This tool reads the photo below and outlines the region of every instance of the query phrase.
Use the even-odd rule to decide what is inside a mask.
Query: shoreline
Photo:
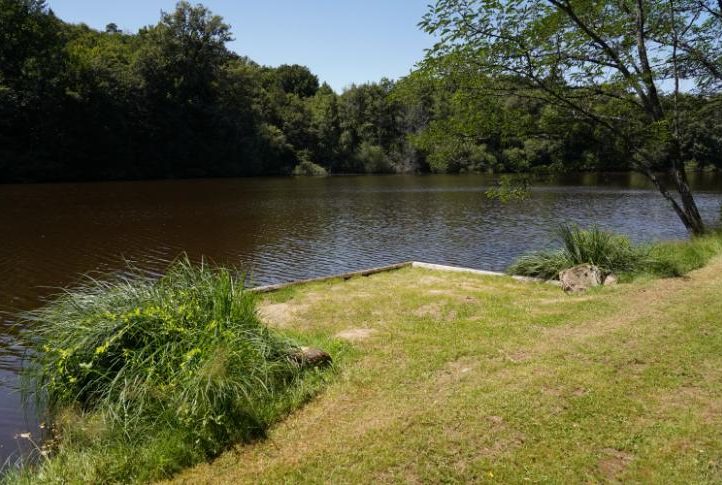
[[[66,179],[13,181],[0,180],[0,186],[42,186],[46,185],[93,184],[151,183],[168,182],[188,182],[219,181],[257,179],[269,179],[273,180],[286,179],[314,179],[378,177],[382,178],[405,177],[435,177],[442,176],[458,178],[471,177],[486,177],[493,178],[505,176],[517,177],[532,176],[559,178],[594,175],[601,176],[620,176],[629,175],[636,176],[648,182],[647,177],[635,170],[576,170],[565,172],[474,172],[458,173],[411,172],[389,173],[332,173],[322,176],[313,176],[286,174],[260,174],[217,176],[183,177],[131,178]],[[708,168],[704,170],[686,170],[687,175],[692,177],[701,176],[718,176],[722,174],[722,169]],[[654,172],[658,176],[665,176],[665,172]],[[649,185],[651,190],[656,190],[650,181]]]
[[[286,282],[247,288],[246,291],[259,294],[273,292],[300,285],[337,280],[347,280],[358,277],[367,277],[375,274],[399,270],[405,268],[422,268],[431,270],[453,272],[466,273],[487,276],[507,277],[518,281],[543,283],[559,285],[558,281],[544,279],[517,275],[513,275],[503,272],[484,270],[467,267],[440,264],[416,261],[408,261],[404,262],[359,270],[328,275],[305,279],[294,280]]]

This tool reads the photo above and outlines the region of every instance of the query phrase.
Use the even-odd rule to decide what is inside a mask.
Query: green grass
[[[69,291],[33,313],[23,323],[30,353],[22,374],[26,398],[34,400],[53,425],[54,442],[49,459],[40,459],[38,466],[25,467],[8,475],[6,482],[49,482],[94,483],[146,481],[169,476],[184,467],[216,455],[230,444],[262,437],[270,425],[312,396],[324,381],[323,371],[301,369],[289,356],[298,348],[294,340],[268,328],[257,317],[255,296],[243,290],[242,282],[230,270],[191,264],[184,258],[173,265],[161,279],[149,280],[137,274],[105,281],[94,281]]]
[[[271,326],[330,341],[352,333],[351,350],[334,380],[313,401],[271,428],[267,440],[236,446],[213,461],[186,470],[173,478],[176,483],[718,483],[722,478],[722,334],[719,316],[722,312],[722,258],[683,278],[644,280],[569,296],[557,287],[541,283],[520,283],[509,278],[450,273],[412,268],[350,280],[307,284],[280,295],[265,295],[260,310]]]
[[[655,263],[650,267],[646,268],[640,273],[647,273],[653,276],[671,277],[684,275],[707,264],[712,258],[722,253],[722,233],[718,232],[696,237],[688,241],[672,242],[663,242],[652,245],[649,252],[651,260]]]
[[[596,227],[586,230],[573,226],[561,226],[558,232],[558,238],[561,245],[560,249],[539,251],[523,255],[506,270],[511,274],[550,279],[557,279],[560,271],[585,263],[592,264],[600,268],[604,274],[617,274],[627,281],[639,277],[664,277],[681,276],[704,265],[715,255],[722,253],[722,235],[715,233],[704,236],[696,237],[684,242],[664,242],[651,244],[635,245],[627,237],[604,231]]]

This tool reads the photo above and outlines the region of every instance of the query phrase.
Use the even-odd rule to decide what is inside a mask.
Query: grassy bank
[[[136,274],[106,281],[90,281],[87,285],[71,290],[29,316],[24,325],[30,353],[22,374],[27,397],[35,400],[39,409],[44,409],[53,429],[51,445],[44,452],[38,451],[38,464],[7,475],[6,482],[96,483],[146,481],[169,476],[182,468],[217,455],[230,444],[264,437],[267,427],[307,400],[323,383],[324,371],[304,369],[293,359],[299,350],[297,342],[281,331],[271,331],[257,318],[255,298],[229,270],[193,265],[181,259],[160,279],[150,280]]]
[[[414,268],[341,282],[316,283],[266,296],[260,314],[275,328],[313,337],[346,340],[354,347],[336,380],[313,401],[270,430],[269,439],[250,445],[241,445],[213,460],[177,475],[178,483],[365,483],[424,482],[573,483],[586,482],[717,483],[722,479],[722,334],[719,316],[722,312],[722,259],[718,258],[684,278],[645,280],[568,296],[552,285],[516,282],[509,278],[438,272]]]
[[[53,419],[57,440],[50,455],[35,466],[5,476],[6,483],[93,483],[149,481],[167,478],[183,483],[380,482],[587,482],[712,483],[722,481],[722,366],[722,245],[716,235],[683,243],[661,243],[645,251],[643,261],[665,261],[669,269],[647,275],[690,273],[684,278],[648,278],[636,270],[632,283],[569,296],[553,285],[517,282],[513,279],[410,268],[356,279],[309,283],[256,297],[242,290],[229,271],[179,263],[158,281],[134,277],[78,288],[32,315],[29,345],[36,353],[25,373],[27,386]],[[335,373],[302,369],[288,360],[301,342],[329,349],[339,365]]]

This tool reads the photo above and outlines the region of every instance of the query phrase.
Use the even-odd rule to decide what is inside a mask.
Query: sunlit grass
[[[335,379],[313,403],[271,428],[268,440],[236,447],[214,460],[183,472],[173,480],[186,483],[718,483],[722,475],[722,386],[722,330],[718,322],[722,307],[722,260],[716,258],[709,266],[684,278],[644,280],[569,296],[553,285],[516,282],[509,278],[408,269],[361,278],[304,285],[278,295],[265,295],[261,312],[272,326],[331,340],[354,329],[366,329],[363,337],[351,341],[354,351]]]
[[[642,271],[655,276],[682,276],[695,269],[701,268],[717,255],[722,254],[722,233],[714,232],[707,235],[692,238],[688,241],[668,242],[662,242],[653,245],[650,250],[650,257],[656,264]]]

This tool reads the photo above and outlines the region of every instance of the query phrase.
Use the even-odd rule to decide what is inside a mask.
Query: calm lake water
[[[25,446],[13,437],[18,433],[30,430],[37,434],[34,419],[24,415],[17,390],[17,373],[23,350],[14,336],[16,312],[34,308],[59,287],[72,285],[83,273],[121,271],[127,259],[155,275],[184,250],[193,258],[205,256],[218,263],[234,265],[248,271],[257,285],[346,271],[408,260],[415,260],[500,270],[523,252],[551,246],[554,228],[561,222],[598,225],[630,235],[636,240],[677,239],[686,237],[684,228],[662,198],[636,174],[587,174],[564,177],[534,188],[530,200],[505,203],[489,200],[483,194],[491,180],[485,176],[369,176],[318,178],[271,178],[82,184],[0,185],[0,417],[0,464]],[[707,221],[718,222],[722,197],[722,175],[700,174],[692,178],[702,212]]]

